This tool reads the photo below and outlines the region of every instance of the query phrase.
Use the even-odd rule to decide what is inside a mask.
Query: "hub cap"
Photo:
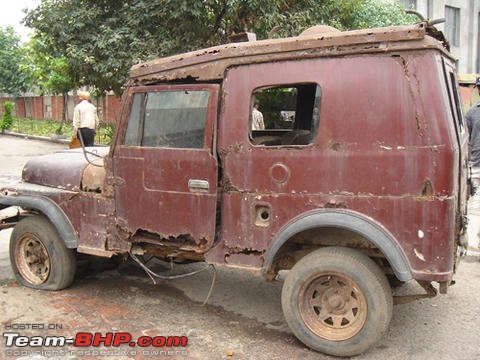
[[[303,287],[304,291],[301,292],[299,304],[300,308],[300,313],[307,327],[318,336],[331,341],[340,341],[349,339],[356,335],[363,327],[365,323],[367,315],[367,305],[364,294],[352,280],[343,274],[330,273],[317,274]]]
[[[45,282],[48,278],[50,271],[50,261],[48,252],[42,242],[34,234],[28,233],[24,233],[18,240],[15,249],[15,257],[16,265],[21,276],[30,283],[35,285],[39,285]]]

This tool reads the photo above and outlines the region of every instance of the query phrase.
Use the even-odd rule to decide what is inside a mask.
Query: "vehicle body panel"
[[[82,184],[82,180],[84,171],[88,165],[88,163],[81,149],[61,151],[36,157],[28,161],[23,170],[22,176],[22,180],[29,183],[39,184],[74,191],[80,191]],[[108,153],[108,147],[91,148],[98,156],[92,157],[90,154],[91,161],[103,168],[102,158]],[[103,182],[100,176],[100,181]]]
[[[350,209],[372,219],[392,233],[408,260],[416,278],[429,278],[433,272],[440,279],[451,278],[453,271],[453,244],[449,239],[455,237],[455,216],[459,181],[451,176],[459,166],[459,147],[454,130],[444,118],[445,99],[437,87],[421,88],[418,81],[409,77],[409,73],[438,74],[438,59],[430,55],[406,52],[389,56],[377,56],[374,60],[365,56],[259,64],[229,69],[225,83],[226,105],[222,110],[219,132],[219,149],[228,185],[222,200],[222,234],[227,252],[239,253],[248,249],[262,253],[269,248],[276,235],[293,217],[315,209],[330,208]],[[245,120],[249,115],[249,98],[254,89],[265,84],[273,85],[307,81],[320,83],[322,90],[318,136],[313,144],[300,147],[275,147],[253,146],[248,138]],[[257,226],[254,208],[264,207],[271,209],[269,226]],[[235,101],[229,99],[228,94],[235,92]]]
[[[118,144],[113,157],[113,168],[116,186],[115,194],[117,223],[130,236],[138,236],[140,241],[161,242],[181,238],[184,243],[181,248],[198,252],[204,252],[212,246],[215,236],[215,220],[217,197],[217,161],[212,149],[214,124],[216,119],[218,92],[218,85],[209,84],[205,85],[172,85],[161,87],[137,88],[129,92],[129,102],[135,93],[147,92],[151,94],[164,91],[210,91],[210,99],[208,104],[206,130],[203,136],[203,144],[201,148],[191,149],[182,149],[166,147],[147,147]],[[196,183],[206,184],[204,188],[195,188]]]

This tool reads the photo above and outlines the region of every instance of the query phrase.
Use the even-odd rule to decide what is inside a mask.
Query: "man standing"
[[[264,130],[265,128],[263,116],[263,114],[258,110],[260,102],[259,100],[255,98],[253,107],[252,112],[252,130]]]
[[[466,116],[467,124],[469,132],[469,136],[471,152],[470,160],[473,167],[480,167],[480,102],[478,102],[474,105],[467,111]],[[480,78],[477,78],[475,86],[478,90],[480,95]]]
[[[79,104],[76,105],[74,109],[73,122],[74,131],[79,139],[83,141],[83,145],[86,147],[94,146],[95,129],[98,125],[99,121],[97,114],[96,107],[89,102],[90,93],[83,91],[79,91],[78,96],[81,100]]]
[[[472,185],[471,193],[478,196],[477,191],[480,186],[480,102],[478,102],[469,109],[465,115],[469,132],[470,150],[471,180],[471,187]],[[469,201],[469,212],[471,214],[479,210],[478,207],[479,201]],[[477,78],[474,87],[476,87],[480,93],[480,78]],[[480,230],[477,230],[477,241],[480,237]],[[480,241],[477,246],[480,250]]]

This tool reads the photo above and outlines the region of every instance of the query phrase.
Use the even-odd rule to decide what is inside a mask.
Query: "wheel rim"
[[[329,272],[318,274],[304,285],[303,289],[300,293],[299,305],[302,318],[308,328],[318,336],[331,341],[341,341],[349,339],[356,335],[363,327],[366,321],[367,315],[367,303],[363,293],[355,282],[343,274]]]
[[[15,257],[16,265],[21,276],[30,283],[35,285],[39,285],[43,283],[47,280],[50,273],[50,259],[47,250],[38,237],[30,233],[24,233],[18,240],[15,249]]]

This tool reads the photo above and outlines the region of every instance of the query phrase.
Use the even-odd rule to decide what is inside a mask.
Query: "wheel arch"
[[[408,261],[402,250],[393,236],[383,227],[372,219],[354,211],[341,209],[329,209],[327,210],[319,210],[301,215],[289,223],[279,232],[266,252],[262,272],[265,277],[273,271],[277,255],[282,251],[292,238],[301,233],[309,230],[322,229],[335,229],[341,231],[345,231],[356,234],[371,243],[381,252],[387,261],[396,277],[401,281],[408,281],[413,278]]]
[[[0,204],[11,206],[19,206],[25,208],[29,208],[38,211],[47,217],[52,224],[56,229],[60,237],[64,242],[66,247],[70,249],[78,248],[78,238],[72,224],[61,208],[54,202],[46,197],[23,195],[18,195],[16,196],[0,196]]]

